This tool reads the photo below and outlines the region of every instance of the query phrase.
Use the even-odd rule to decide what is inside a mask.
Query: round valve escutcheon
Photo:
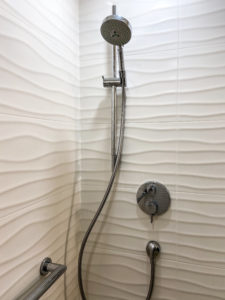
[[[150,216],[151,220],[152,223],[153,219],[153,216],[158,215],[160,215],[164,213],[168,210],[171,201],[169,192],[166,187],[162,184],[157,182],[149,181],[140,186],[137,192],[137,202],[142,211],[143,211]]]

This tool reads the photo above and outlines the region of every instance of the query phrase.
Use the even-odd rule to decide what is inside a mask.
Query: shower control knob
[[[146,201],[145,203],[146,209],[150,215],[155,215],[157,213],[158,209],[158,204],[154,201]]]
[[[156,191],[156,185],[151,183],[150,184],[146,186],[144,193],[148,194],[152,194],[152,196],[155,195]]]
[[[156,191],[156,186],[154,184],[150,183],[149,185],[146,185],[144,189],[143,190],[143,191],[137,200],[138,202],[147,195],[151,196],[150,195],[153,197],[155,195]]]
[[[153,216],[157,214],[158,209],[158,205],[157,202],[153,201],[146,201],[145,203],[146,207],[146,211],[148,211],[149,216],[150,214],[150,220],[152,224],[153,221]]]
[[[168,209],[170,205],[170,195],[167,189],[163,184],[157,182],[153,182],[151,181],[149,182],[144,183],[146,184],[141,185],[137,192],[137,202],[142,211],[149,215],[151,219],[151,224],[153,221],[153,216],[158,215],[165,213]]]

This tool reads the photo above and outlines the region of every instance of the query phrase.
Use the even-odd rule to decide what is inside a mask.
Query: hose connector
[[[150,260],[150,262],[154,262],[152,261],[157,257],[160,252],[160,246],[158,242],[154,241],[149,241],[146,247],[146,251],[148,256],[149,256]]]

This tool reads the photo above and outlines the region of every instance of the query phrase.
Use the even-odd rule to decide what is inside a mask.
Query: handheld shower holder
[[[120,75],[120,78],[116,77],[110,77],[104,78],[106,77],[102,76],[103,82],[103,87],[122,87],[124,81],[124,85],[126,88],[126,76],[124,71],[119,71]]]
[[[120,87],[125,86],[126,88],[126,73],[124,65],[124,61],[122,45],[118,47],[119,66],[119,77],[113,76],[115,77],[110,77],[106,78],[103,76],[102,75],[103,82],[103,86],[106,87]]]
[[[121,78],[113,77],[106,78],[103,76],[102,75],[103,82],[103,86],[106,87],[113,87],[113,86],[117,87],[121,87],[122,85],[122,83]]]

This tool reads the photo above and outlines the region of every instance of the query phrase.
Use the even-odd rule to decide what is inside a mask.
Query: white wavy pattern
[[[224,82],[225,76],[225,66],[223,62],[225,58],[225,49],[224,44],[219,45],[207,45],[203,47],[195,47],[188,49],[179,49],[179,90],[180,94],[179,99],[179,108],[178,106],[180,120],[185,121],[201,120],[202,121],[216,121],[225,119],[225,104],[224,100],[225,90],[225,86]]]
[[[117,179],[116,192],[111,195],[111,203],[105,208],[89,241],[85,262],[88,296],[91,300],[112,299],[145,299],[149,277],[148,262],[145,252],[145,245],[151,239],[157,239],[162,247],[161,258],[158,262],[156,286],[153,300],[206,300],[210,299],[224,300],[225,272],[224,218],[225,214],[224,165],[225,144],[224,135],[225,96],[224,75],[225,44],[224,35],[225,6],[223,0],[137,1],[118,1],[119,13],[129,18],[133,26],[133,38],[125,48],[128,82],[127,121],[123,156],[120,173]],[[37,280],[40,261],[46,256],[51,256],[55,262],[63,263],[65,258],[65,243],[68,238],[66,261],[68,268],[65,282],[67,299],[80,299],[77,284],[77,257],[80,240],[103,194],[110,172],[110,91],[102,88],[101,75],[111,73],[111,48],[102,40],[99,30],[102,19],[111,12],[111,4],[106,0],[83,1],[67,1],[1,0],[0,5],[0,174],[0,270],[1,300],[12,300],[25,290],[29,284]],[[171,191],[173,201],[170,211],[151,225],[148,218],[136,207],[135,194],[139,184],[152,179],[165,183]],[[42,299],[64,299],[63,277],[48,292]],[[67,230],[71,219],[69,234]]]
[[[129,44],[124,47],[128,80],[126,128],[122,162],[116,185],[110,199],[96,225],[88,243],[85,266],[87,272],[85,276],[88,297],[92,300],[145,299],[149,277],[148,263],[145,251],[146,243],[152,239],[158,240],[163,248],[158,262],[154,300],[196,300],[225,299],[225,225],[224,221],[225,213],[225,167],[225,129],[224,125],[225,107],[225,69],[224,65],[225,53],[225,10],[224,1],[197,0],[163,1],[126,1],[117,1],[119,14],[128,18],[133,26],[133,36]],[[111,7],[109,1],[95,0],[91,6],[88,0],[82,0],[80,6],[80,24],[81,128],[81,218],[82,237],[103,195],[110,173],[110,90],[103,89],[101,75],[111,75],[111,47],[106,44],[99,33],[99,28],[104,17],[110,14]],[[137,208],[135,195],[140,184],[149,180],[157,180],[167,185],[172,194],[172,205],[169,211],[151,225],[148,218]]]
[[[225,21],[224,17],[225,13],[225,5],[224,1],[218,0],[213,1],[209,0],[181,0],[179,10],[179,19],[180,35],[179,35],[181,47],[192,47],[199,46],[205,44],[209,44],[213,45],[217,43],[225,43]]]
[[[54,262],[64,263],[65,255],[65,247],[69,218],[72,213],[66,258],[68,267],[66,281],[67,299],[79,299],[77,286],[76,271],[77,252],[79,245],[77,231],[79,227],[78,216],[78,205],[79,193],[75,187],[78,166],[79,144],[79,133],[77,123],[79,108],[79,52],[78,1],[45,1],[23,0],[19,1],[4,0],[0,2],[0,96],[0,196],[0,299],[5,300],[14,300],[38,280],[40,263],[44,257],[48,256],[52,258]],[[60,300],[64,299],[64,281],[63,276],[41,299]]]
[[[145,299],[147,293],[147,289],[149,281],[150,269],[148,258],[144,255],[139,255],[131,254],[98,248],[94,250],[90,248],[86,255],[86,261],[85,265],[87,273],[88,284],[86,288],[88,291],[90,299],[99,300],[99,299],[122,300],[126,299],[137,300]],[[161,258],[157,260],[156,278],[154,294],[152,299],[157,300],[174,300],[183,299],[187,300],[194,299],[209,299],[224,300],[224,270],[220,269],[213,269],[197,265],[192,265],[170,260],[165,260]]]

